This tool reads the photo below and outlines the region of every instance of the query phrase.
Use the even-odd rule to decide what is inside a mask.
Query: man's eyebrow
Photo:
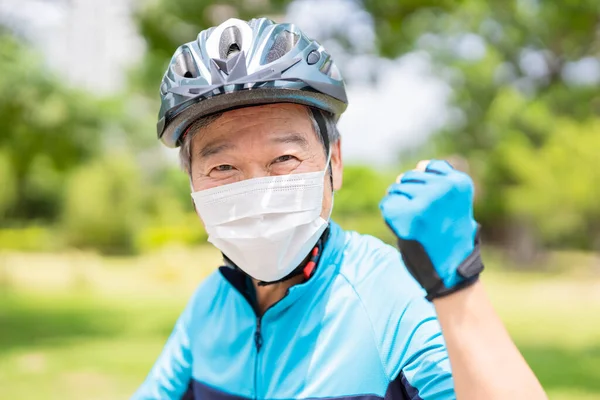
[[[287,133],[287,134],[274,137],[271,140],[271,142],[276,143],[289,143],[296,144],[300,145],[303,149],[308,149],[309,145],[308,140],[302,135],[298,133]]]
[[[232,149],[236,146],[230,142],[222,143],[224,142],[218,143],[210,143],[200,149],[197,154],[200,158],[204,158],[215,155],[223,151]]]

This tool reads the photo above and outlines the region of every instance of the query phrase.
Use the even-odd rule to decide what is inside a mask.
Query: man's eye
[[[289,161],[297,158],[291,155],[285,155],[279,157],[274,160],[274,163],[279,163]]]
[[[234,167],[230,165],[220,165],[213,168],[213,171],[221,172],[230,171],[234,169]]]

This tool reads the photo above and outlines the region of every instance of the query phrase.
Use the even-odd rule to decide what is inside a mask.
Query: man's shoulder
[[[203,281],[199,283],[189,301],[187,306],[194,309],[194,314],[197,315],[200,313],[202,308],[204,308],[208,311],[212,308],[217,299],[227,294],[223,292],[229,291],[229,286],[225,279],[219,270],[216,269],[206,277]]]
[[[424,299],[425,293],[421,287],[410,274],[404,265],[399,251],[395,248],[372,236],[348,231],[346,235],[346,246],[343,259],[339,269],[340,278],[344,280],[346,284],[351,286],[353,291],[372,319],[374,313],[391,315],[397,311],[405,308],[414,300],[420,301]]]
[[[350,285],[359,305],[364,310],[379,348],[383,349],[398,337],[409,338],[424,321],[430,321],[436,318],[433,306],[425,298],[425,292],[407,270],[397,249],[384,243],[380,240],[368,235],[363,235],[353,232],[348,232],[347,243],[344,260],[339,270],[340,278],[344,280],[344,284]]]
[[[423,296],[423,290],[409,273],[404,264],[398,250],[375,237],[348,231],[343,260],[340,270],[340,274],[354,289],[363,302],[374,301],[378,303],[383,299],[392,302]]]

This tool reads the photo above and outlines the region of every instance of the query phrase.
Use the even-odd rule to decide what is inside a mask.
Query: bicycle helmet
[[[297,103],[329,112],[337,120],[347,107],[347,99],[343,80],[331,57],[319,43],[310,39],[293,24],[278,24],[265,18],[246,21],[231,18],[217,27],[212,27],[201,32],[196,41],[187,43],[179,47],[172,58],[160,86],[161,104],[157,126],[158,136],[167,147],[178,147],[186,130],[197,119],[228,110],[248,106],[275,103]]]

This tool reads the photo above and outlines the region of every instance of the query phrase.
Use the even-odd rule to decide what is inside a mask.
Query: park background
[[[197,0],[0,0],[0,399],[126,399],[142,381],[160,351],[178,315],[197,284],[220,263],[219,253],[206,244],[206,236],[192,209],[187,178],[178,168],[176,152],[163,148],[155,134],[159,82],[168,61],[178,45],[195,39],[198,32],[231,17],[248,18],[265,15],[279,22],[290,21],[321,42],[333,56],[346,78],[351,105],[340,122],[346,166],[344,187],[336,196],[334,219],[344,227],[393,241],[379,214],[378,203],[396,174],[423,158],[444,157],[472,175],[477,186],[476,217],[483,224],[487,267],[483,280],[508,329],[552,399],[600,399],[600,25],[599,0],[261,0],[213,1]]]

